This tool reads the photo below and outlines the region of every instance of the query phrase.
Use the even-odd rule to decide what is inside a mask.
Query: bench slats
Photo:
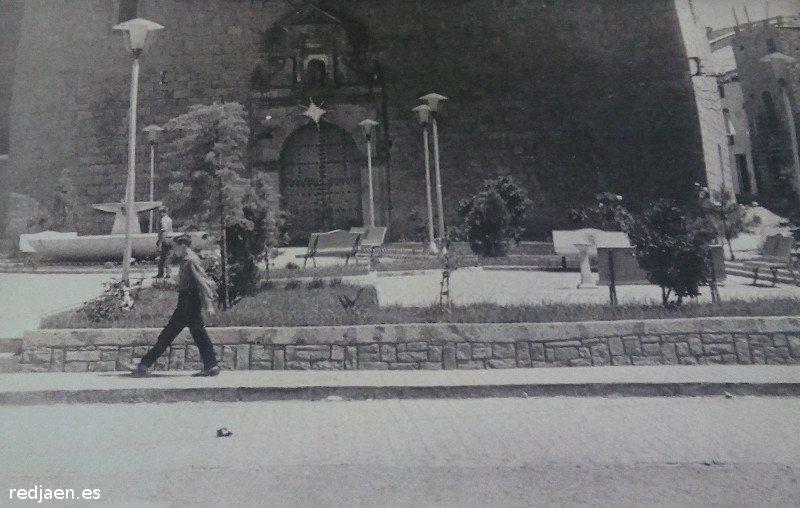
[[[792,252],[795,242],[793,237],[780,234],[767,236],[762,249],[762,253],[757,257],[747,261],[743,266],[753,271],[753,285],[757,285],[760,268],[768,268],[772,274],[772,286],[774,287],[777,281],[778,271],[783,268],[787,269],[790,273],[796,285],[800,285],[794,270],[794,263]]]
[[[343,230],[335,230],[323,233],[311,233],[307,250],[304,256],[304,267],[306,266],[308,259],[312,259],[316,267],[316,256],[340,256],[345,257],[347,265],[351,257],[355,258],[358,264],[358,260],[356,256],[361,238],[361,234],[348,232]]]

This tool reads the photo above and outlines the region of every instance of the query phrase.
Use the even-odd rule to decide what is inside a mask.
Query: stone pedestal
[[[580,265],[581,281],[577,288],[580,289],[597,289],[597,286],[591,271],[589,259],[589,249],[593,245],[590,243],[575,243],[574,246],[579,250]]]

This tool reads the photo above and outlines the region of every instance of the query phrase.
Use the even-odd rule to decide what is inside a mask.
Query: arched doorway
[[[300,128],[289,137],[281,154],[280,192],[283,202],[282,209],[291,214],[289,218],[292,244],[305,244],[308,240],[310,233],[338,229],[345,229],[362,225],[361,169],[366,163],[351,136],[343,129],[327,122],[309,124]]]

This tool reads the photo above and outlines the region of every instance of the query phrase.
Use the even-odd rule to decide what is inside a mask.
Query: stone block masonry
[[[400,370],[522,368],[627,365],[788,364],[800,364],[800,316],[751,318],[713,318],[565,323],[455,324],[415,324],[285,328],[209,328],[222,367],[229,370],[344,370],[367,369]],[[83,329],[79,330],[40,330],[27,332],[24,337],[20,369],[29,372],[76,372],[120,370],[142,356],[158,335],[158,329]],[[184,331],[156,366],[157,370],[193,370],[201,367],[198,353],[188,332]]]
[[[353,49],[342,48],[349,63],[366,62],[366,73],[377,63],[385,93],[375,147],[392,185],[376,188],[377,198],[392,202],[389,235],[410,237],[414,226],[408,214],[426,209],[424,194],[418,191],[423,160],[420,133],[409,112],[423,93],[438,92],[449,98],[440,115],[439,137],[446,223],[456,223],[459,200],[473,194],[484,178],[511,174],[537,200],[537,212],[524,220],[527,233],[545,233],[566,227],[566,216],[576,199],[590,202],[597,191],[614,190],[631,203],[646,203],[661,196],[689,194],[693,182],[705,180],[698,116],[676,9],[674,0],[559,0],[467,0],[444,2],[425,0],[326,0],[316,4],[351,27]],[[0,165],[0,201],[10,192],[25,195],[43,205],[52,200],[61,171],[66,169],[79,191],[79,234],[107,234],[111,219],[92,210],[90,204],[120,200],[124,193],[127,156],[127,124],[131,63],[115,25],[115,0],[32,1],[2,0],[0,8],[0,40],[0,135],[7,124],[9,151],[5,169]],[[264,34],[304,3],[290,0],[155,0],[139,3],[140,15],[163,25],[142,55],[138,103],[139,125],[162,124],[193,106],[223,100],[253,105],[251,78],[255,69],[287,55],[271,46],[264,52]],[[306,80],[265,104],[278,131],[288,136],[304,123],[296,122],[297,104],[326,99],[327,120],[344,128],[343,112],[361,105],[357,99],[331,84],[305,92]],[[250,152],[246,167],[277,180],[285,178],[279,146]],[[140,131],[137,146],[137,200],[147,196],[149,148]],[[168,188],[171,162],[160,145],[156,153],[156,198],[163,198]],[[251,127],[259,123],[259,107],[249,108]],[[291,54],[307,51],[299,41]],[[176,223],[190,219],[175,214]]]

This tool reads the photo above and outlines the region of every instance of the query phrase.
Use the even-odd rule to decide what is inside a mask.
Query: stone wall
[[[366,28],[368,61],[381,65],[386,93],[378,153],[387,160],[391,192],[379,209],[392,203],[392,238],[409,234],[408,214],[425,210],[421,133],[410,113],[421,95],[434,91],[448,96],[439,125],[447,224],[456,224],[456,202],[473,192],[483,178],[510,173],[533,195],[537,206],[527,230],[544,232],[565,227],[567,209],[581,202],[592,201],[597,190],[614,190],[635,205],[665,195],[679,197],[705,178],[698,120],[674,0],[596,2],[592,0],[442,0],[329,0],[318,2],[321,7],[358,21]],[[90,210],[89,204],[122,199],[126,174],[127,112],[131,65],[119,32],[115,31],[115,0],[28,0],[25,9],[14,74],[8,169],[2,176],[2,190],[26,194],[43,203],[51,196],[59,173],[66,167],[78,188],[85,218],[79,233],[106,233],[111,220]],[[165,25],[141,59],[138,125],[161,124],[193,104],[224,100],[249,103],[251,71],[262,61],[262,34],[291,10],[298,2],[240,0],[142,0],[140,15]],[[147,146],[139,132],[137,190],[140,200],[145,196],[148,183]],[[158,166],[157,196],[164,195],[166,170]]]
[[[368,325],[344,327],[256,328],[214,328],[208,329],[223,368],[234,370],[260,369],[273,370],[436,369],[474,369],[626,365],[767,364],[800,364],[800,317],[770,317],[766,318],[706,318],[696,319],[569,323]],[[48,371],[69,372],[122,370],[142,356],[157,337],[157,329],[93,329],[89,330],[42,330],[27,332],[24,337],[20,370],[32,372]],[[198,369],[202,367],[198,352],[187,332],[183,333],[156,366],[158,370]]]

